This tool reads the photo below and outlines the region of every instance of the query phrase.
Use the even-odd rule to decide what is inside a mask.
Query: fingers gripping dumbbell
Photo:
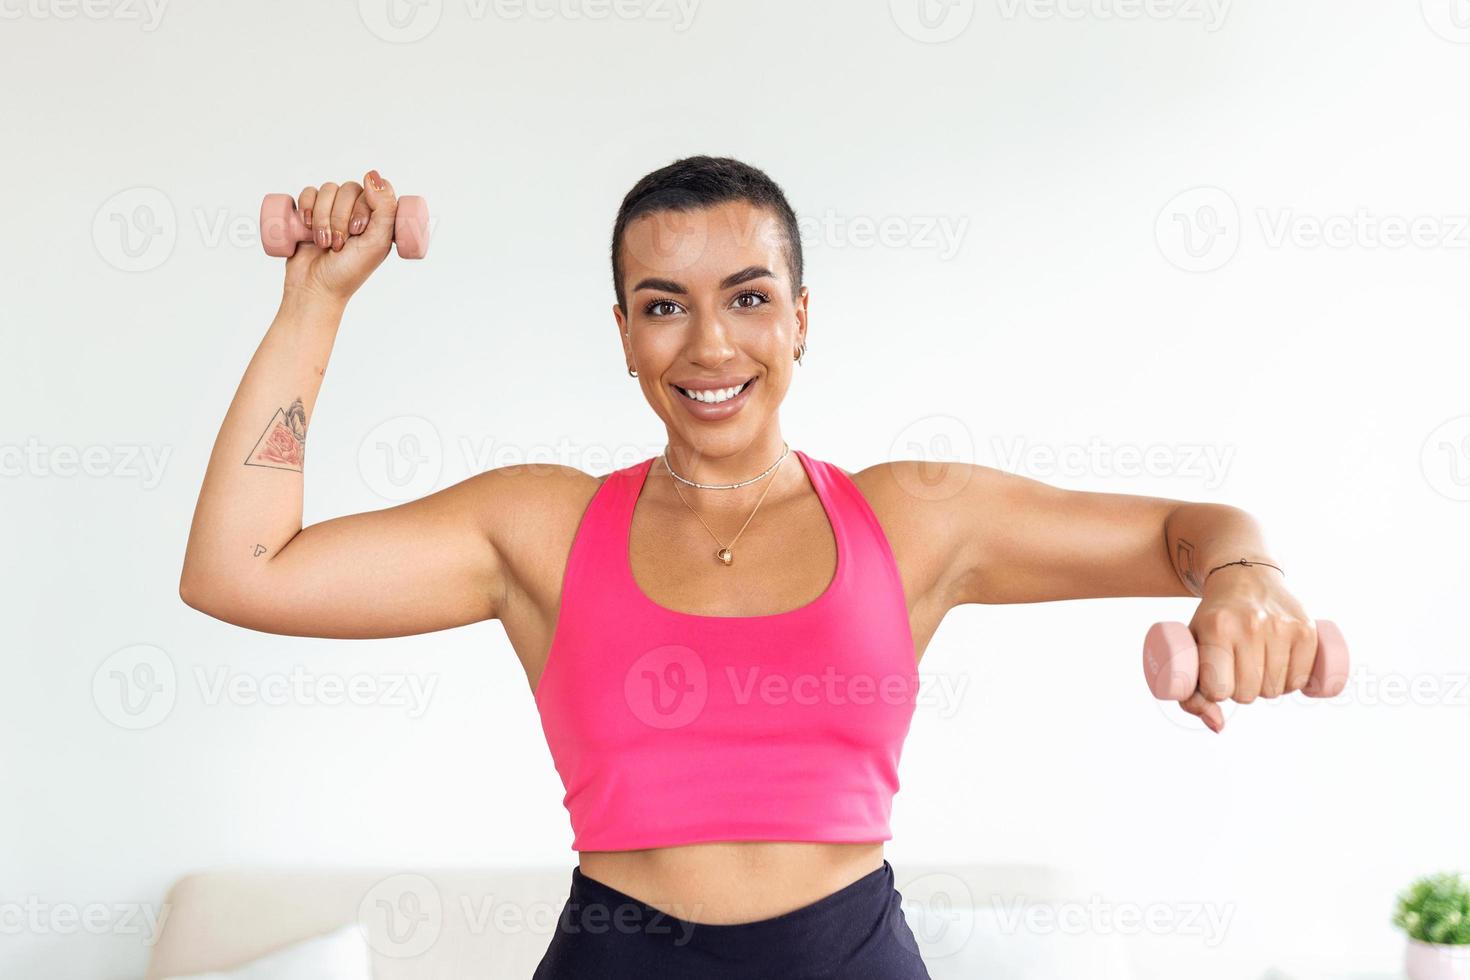
[[[312,231],[308,229],[295,205],[294,197],[286,194],[267,194],[262,202],[260,214],[260,236],[266,254],[276,257],[289,257],[294,254],[297,244],[312,240]],[[408,195],[399,198],[394,226],[394,241],[399,258],[418,259],[425,257],[429,242],[429,212],[424,197]]]
[[[1198,689],[1199,655],[1194,636],[1185,624],[1176,622],[1161,622],[1153,625],[1146,635],[1143,652],[1144,672],[1153,696],[1161,700],[1184,701]],[[1339,628],[1330,621],[1316,620],[1316,629],[1318,645],[1310,677],[1301,692],[1312,698],[1329,698],[1337,696],[1345,688],[1349,671],[1348,647]]]

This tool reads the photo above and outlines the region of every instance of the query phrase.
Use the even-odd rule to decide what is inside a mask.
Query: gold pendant
[[[733,554],[729,548],[721,548],[716,553],[717,559],[728,567],[733,561]]]

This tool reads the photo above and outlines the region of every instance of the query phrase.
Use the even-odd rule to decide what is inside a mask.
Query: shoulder
[[[991,467],[967,463],[904,459],[882,461],[848,474],[894,543],[925,555],[925,560],[946,567],[962,559],[961,552],[976,543],[1005,509],[1011,475]]]
[[[975,499],[984,497],[1003,486],[1010,475],[991,467],[966,463],[902,459],[882,461],[853,472],[837,466],[861,491],[871,504],[908,509],[942,516],[955,506],[970,507]]]
[[[514,549],[519,544],[533,548],[561,531],[574,530],[584,510],[608,475],[596,476],[571,466],[549,463],[525,463],[498,467],[473,476],[464,482],[468,505],[487,534],[497,545]]]

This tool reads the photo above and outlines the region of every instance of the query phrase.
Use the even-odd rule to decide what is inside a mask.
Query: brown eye
[[[765,294],[758,291],[751,290],[742,293],[737,296],[735,300],[735,304],[738,308],[745,309],[751,309],[769,302],[769,298]],[[745,302],[748,300],[753,300],[759,302]]]
[[[645,309],[645,314],[656,317],[669,316],[677,312],[679,308],[677,304],[667,300],[656,300],[648,305]]]

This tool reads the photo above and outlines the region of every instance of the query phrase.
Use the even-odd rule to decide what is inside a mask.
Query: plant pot
[[[1447,945],[1426,943],[1410,938],[1408,942],[1405,959],[1405,968],[1409,980],[1470,980],[1470,945]]]

